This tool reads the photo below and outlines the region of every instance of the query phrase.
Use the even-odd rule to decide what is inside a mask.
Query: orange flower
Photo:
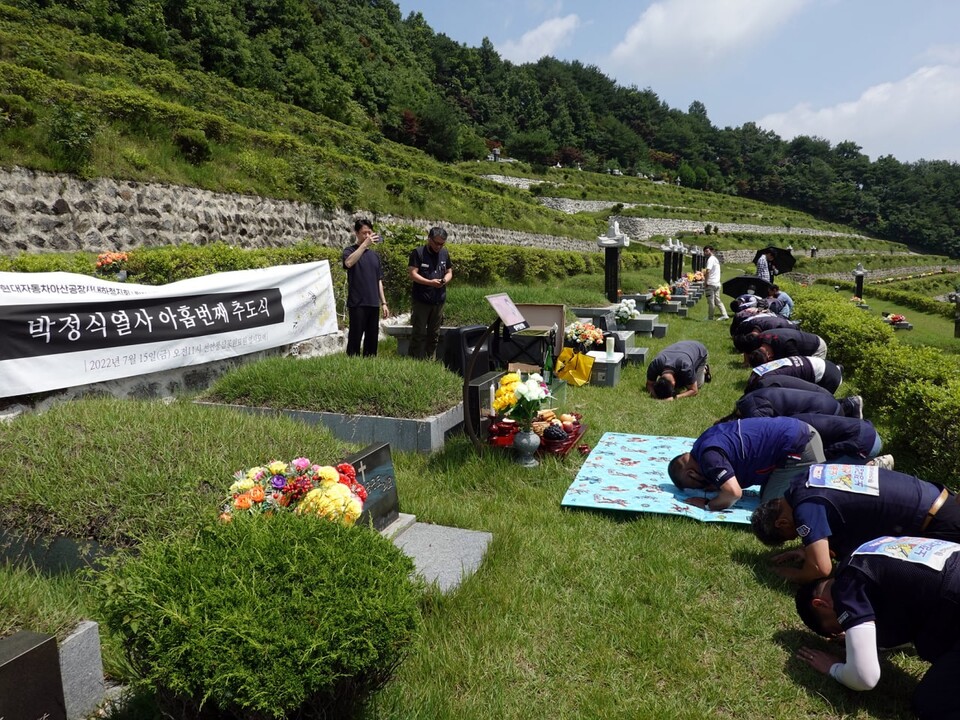
[[[246,510],[251,508],[252,504],[252,499],[249,493],[244,493],[237,496],[234,500],[234,506],[239,510]]]
[[[220,514],[219,518],[221,522],[228,523],[232,521],[232,515],[228,512],[224,512]]]
[[[265,497],[265,492],[262,486],[255,485],[249,492],[251,498],[253,502],[260,503],[264,501]]]

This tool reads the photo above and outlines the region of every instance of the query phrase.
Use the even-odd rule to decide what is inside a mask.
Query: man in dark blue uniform
[[[788,375],[812,382],[825,388],[834,394],[842,383],[842,368],[834,363],[823,358],[800,356],[793,356],[769,362],[754,367],[748,380],[745,392],[751,391],[757,384],[761,378],[770,375]]]
[[[827,343],[817,335],[797,329],[785,328],[778,329],[743,335],[738,335],[735,339],[735,347],[746,354],[747,363],[753,367],[778,359],[796,356],[827,358]]]
[[[796,596],[796,607],[801,618],[810,629],[829,638],[843,634],[846,653],[845,661],[829,652],[802,646],[796,656],[822,674],[828,674],[846,687],[859,691],[872,689],[880,679],[878,648],[890,648],[909,642],[915,646],[918,657],[932,664],[915,689],[912,700],[913,712],[922,720],[943,720],[960,718],[960,695],[957,691],[957,680],[960,676],[960,545],[936,539],[884,536],[861,545],[837,569],[834,578],[818,580],[801,587]]]
[[[681,341],[665,347],[651,360],[647,368],[647,390],[653,398],[670,400],[676,398],[696,396],[704,382],[709,381],[709,368],[707,364],[708,350],[702,343],[695,341]]]
[[[818,432],[806,423],[790,417],[773,418],[752,418],[717,424],[705,430],[695,442],[692,449],[673,458],[668,466],[669,476],[678,488],[717,491],[717,496],[710,498],[689,498],[688,503],[710,510],[722,510],[730,507],[742,497],[742,489],[754,485],[761,486],[761,499],[781,496],[793,477],[804,474],[807,466],[825,462],[822,441]]]
[[[433,358],[437,348],[440,330],[444,317],[443,312],[446,296],[446,287],[452,279],[453,274],[451,261],[445,246],[448,235],[447,231],[440,227],[434,227],[429,230],[427,243],[411,251],[408,262],[408,273],[412,283],[412,296],[411,319],[412,332],[410,348],[410,356],[418,359]]]
[[[807,413],[862,418],[862,399],[858,396],[851,396],[837,400],[828,392],[816,386],[816,391],[781,387],[769,387],[759,388],[742,396],[736,403],[732,414],[728,419],[755,417],[770,417],[795,416]]]
[[[831,556],[842,559],[862,543],[879,536],[907,534],[960,542],[960,504],[954,495],[942,487],[905,474],[881,468],[835,469],[833,476],[816,466],[808,472],[813,474],[813,481],[807,474],[794,479],[783,497],[764,502],[752,513],[751,524],[756,537],[767,546],[777,546],[799,537],[804,547],[773,556],[775,572],[786,579],[801,583],[828,576],[832,569]]]
[[[749,393],[761,388],[776,387],[793,389],[819,393],[827,396],[833,398],[834,396],[832,392],[825,388],[812,382],[807,381],[800,378],[782,374],[772,373],[759,377],[754,385],[747,389],[745,392]]]
[[[758,313],[741,315],[739,312],[735,315],[730,327],[730,335],[733,337],[750,332],[758,328],[761,332],[778,328],[796,328],[796,324],[785,318],[770,312],[762,312]]]
[[[823,443],[825,456],[832,462],[860,464],[875,460],[883,466],[892,469],[893,465],[893,456],[879,456],[882,446],[882,440],[871,422],[863,419],[837,416],[812,414],[798,414],[793,417],[811,425],[820,433]]]

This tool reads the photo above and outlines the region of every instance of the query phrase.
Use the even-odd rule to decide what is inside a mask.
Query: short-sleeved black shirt
[[[425,245],[414,249],[409,256],[408,267],[415,267],[421,276],[427,279],[438,279],[443,278],[452,266],[446,248],[441,248],[438,253],[434,253],[429,246]],[[415,282],[412,287],[412,295],[413,299],[426,304],[439,305],[445,303],[446,287],[432,288]]]
[[[696,369],[706,363],[708,355],[707,348],[701,343],[697,341],[681,341],[670,345],[659,352],[650,362],[647,369],[647,380],[651,382],[655,381],[665,369],[669,368],[673,370],[677,387],[689,387],[696,381]]]
[[[380,307],[379,283],[383,278],[383,271],[379,255],[371,249],[367,249],[360,257],[358,261],[350,269],[343,265],[347,273],[348,285],[347,307]],[[355,244],[344,249],[342,255],[342,264],[359,246]]]

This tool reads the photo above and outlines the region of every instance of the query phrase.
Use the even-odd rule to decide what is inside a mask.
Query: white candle
[[[607,361],[612,361],[614,353],[615,343],[614,337],[608,336],[606,339],[606,357]]]
[[[489,387],[489,403],[490,409],[489,413],[491,417],[496,415],[494,408],[496,389],[494,383],[491,383]]]

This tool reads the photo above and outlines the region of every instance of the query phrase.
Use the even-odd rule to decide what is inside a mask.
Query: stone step
[[[679,317],[686,317],[688,314],[688,307],[679,307],[677,313]]]
[[[667,323],[655,323],[653,330],[653,337],[660,338],[666,337],[668,325]]]
[[[647,332],[652,331],[653,325],[657,319],[657,315],[649,314],[641,314],[640,317],[631,320],[626,323],[626,329],[635,332]]]
[[[645,364],[646,356],[648,352],[648,348],[644,347],[632,347],[627,350],[625,361],[631,364]]]
[[[492,534],[488,532],[449,527],[418,522],[414,523],[391,538],[393,543],[414,561],[416,571],[429,583],[436,583],[442,592],[448,592],[455,589],[478,569],[492,539]]]
[[[618,330],[613,332],[618,341],[615,345],[615,349],[620,352],[627,352],[635,346],[635,332],[632,330]]]

